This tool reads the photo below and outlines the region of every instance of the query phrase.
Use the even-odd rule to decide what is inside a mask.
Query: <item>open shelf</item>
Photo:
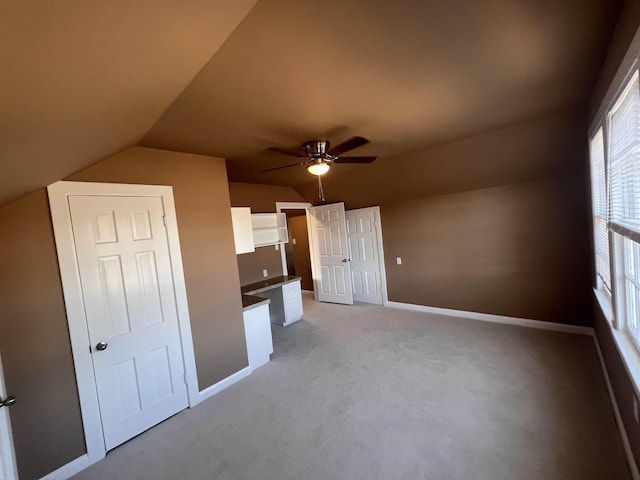
[[[288,243],[288,234],[286,222],[286,215],[283,213],[259,213],[251,215],[254,244],[256,247],[284,243]]]

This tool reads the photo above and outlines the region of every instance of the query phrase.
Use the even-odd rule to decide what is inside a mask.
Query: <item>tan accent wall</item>
[[[548,179],[456,194],[431,197],[385,205],[381,209],[389,300],[398,302],[580,325],[591,325],[589,274],[588,216],[585,206],[586,197],[581,178],[575,179]],[[396,265],[396,257],[402,257],[402,265]]]
[[[251,207],[252,213],[267,213],[276,211],[276,202],[306,202],[306,200],[292,188],[288,187],[271,185],[229,182],[229,190],[231,206],[236,207]],[[283,274],[282,266],[281,253],[272,246],[258,247],[255,252],[237,255],[237,262],[240,279],[240,283],[244,285],[263,280],[263,270],[267,269],[269,278],[278,276]]]
[[[77,391],[70,349],[69,337],[46,192],[42,190],[0,208],[0,248],[0,302],[3,306],[0,318],[0,344],[9,391],[18,397],[18,403],[11,409],[20,479],[39,478],[85,453]],[[247,361],[237,267],[235,259],[228,188],[224,159],[134,147],[71,176],[67,180],[168,185],[173,186],[200,389],[205,388],[248,365]]]
[[[10,411],[20,480],[37,479],[86,453],[67,323],[46,190],[41,190],[6,205],[0,209],[0,303],[0,347],[8,391],[18,399]]]

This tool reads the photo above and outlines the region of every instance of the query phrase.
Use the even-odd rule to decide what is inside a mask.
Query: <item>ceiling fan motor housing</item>
[[[306,142],[303,147],[305,154],[308,158],[316,158],[327,159],[331,160],[332,156],[327,153],[330,147],[330,142],[325,139],[319,139]]]

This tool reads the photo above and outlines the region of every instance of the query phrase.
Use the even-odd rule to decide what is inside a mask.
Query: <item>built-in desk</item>
[[[270,300],[270,304],[269,308],[271,323],[286,326],[302,318],[303,311],[302,302],[301,287],[300,283],[301,277],[293,276],[278,276],[243,286],[241,289],[243,296],[248,295]]]
[[[264,305],[268,305],[271,301],[269,299],[248,294],[242,294],[242,299],[243,311],[247,311]]]

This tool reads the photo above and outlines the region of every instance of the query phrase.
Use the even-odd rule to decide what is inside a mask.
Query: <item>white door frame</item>
[[[312,272],[312,276],[315,277],[314,262],[313,254],[311,254],[313,246],[311,233],[309,229],[310,223],[308,212],[308,209],[313,206],[311,203],[301,202],[276,202],[276,213],[282,213],[282,210],[305,210],[308,230],[310,253]],[[282,264],[283,275],[288,275],[288,269],[284,245],[280,245],[281,260]],[[317,294],[314,290],[315,299],[317,300]]]
[[[381,282],[381,289],[383,306],[388,306],[388,297],[386,273],[384,258],[383,242],[381,221],[380,208],[379,206],[372,206],[374,207],[369,207],[347,210],[346,213],[351,212],[371,210],[374,216],[374,223],[376,234],[378,253],[378,257]],[[350,256],[351,258],[351,251]]]
[[[6,423],[0,431],[1,436],[0,441],[0,475],[3,475],[3,480],[18,480],[18,476],[12,432],[10,420],[10,416],[9,407],[0,407],[0,422]],[[1,355],[0,356],[0,399],[5,399],[8,395],[5,383]]]
[[[142,197],[146,196],[161,197],[164,206],[177,312],[187,387],[189,406],[193,406],[200,402],[199,395],[195,359],[179,238],[172,186],[162,186],[104,183],[59,181],[47,187],[68,323],[86,445],[87,449],[88,463],[92,464],[105,457],[106,453],[95,379],[91,354],[89,349],[87,320],[85,314],[80,277],[77,263],[68,197],[76,195],[88,196],[92,195]]]

